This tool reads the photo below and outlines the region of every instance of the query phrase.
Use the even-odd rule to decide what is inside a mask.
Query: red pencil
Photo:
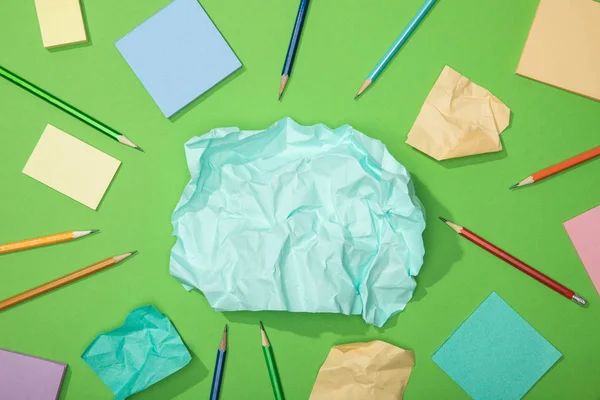
[[[520,182],[510,187],[512,189],[520,187],[534,183],[580,164],[593,158],[600,156],[600,146],[597,147],[592,149],[566,160],[542,170],[531,175]]]
[[[441,220],[462,236],[516,268],[567,298],[582,306],[586,305],[587,301],[581,296],[528,265],[465,228],[440,217]]]

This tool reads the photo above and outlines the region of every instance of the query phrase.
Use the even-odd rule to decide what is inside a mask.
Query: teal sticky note
[[[115,400],[121,400],[148,387],[181,369],[191,361],[191,355],[174,327],[168,318],[150,305],[135,309],[127,317],[122,326],[112,331],[99,335],[88,347],[83,354],[82,358],[111,390],[115,395]]]
[[[563,355],[543,337],[504,301],[500,296],[493,292],[448,339],[437,351],[432,358],[453,380],[475,400],[506,400],[521,399],[530,389],[556,362]]]

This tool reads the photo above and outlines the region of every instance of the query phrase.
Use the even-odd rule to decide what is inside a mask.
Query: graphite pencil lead
[[[99,229],[94,229],[96,230],[91,230],[89,234],[93,234],[99,232]]]
[[[439,219],[443,221],[445,224],[448,220],[440,216]]]
[[[508,189],[512,189],[517,188],[520,186],[520,183],[517,183],[513,185]]]
[[[226,324],[225,327],[224,331],[227,332],[228,332],[228,324]]]
[[[264,330],[264,326],[261,320],[260,322],[259,320],[260,328],[263,332]]]

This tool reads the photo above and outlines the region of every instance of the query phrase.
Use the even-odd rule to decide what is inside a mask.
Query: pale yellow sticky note
[[[310,400],[400,400],[408,383],[412,368],[415,363],[415,357],[412,351],[403,349],[382,341],[364,342],[333,346],[319,372],[310,396]]]
[[[120,165],[120,161],[83,142],[53,126],[48,124],[27,163],[23,170],[23,173],[56,190],[91,208],[96,209]]]
[[[600,101],[600,2],[592,0],[541,0],[516,72],[521,75]]]
[[[509,125],[510,117],[510,109],[483,87],[479,86],[446,65],[428,96],[412,128],[408,135],[406,143],[437,160],[442,160],[478,154],[501,151],[502,145],[499,136]]]
[[[58,46],[77,43],[86,42],[87,38],[79,0],[35,0],[36,9],[44,47],[48,48]]]

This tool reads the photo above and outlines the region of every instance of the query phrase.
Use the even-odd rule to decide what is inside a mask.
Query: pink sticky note
[[[564,226],[573,244],[591,279],[599,294],[600,294],[600,205],[576,217],[565,222]]]

